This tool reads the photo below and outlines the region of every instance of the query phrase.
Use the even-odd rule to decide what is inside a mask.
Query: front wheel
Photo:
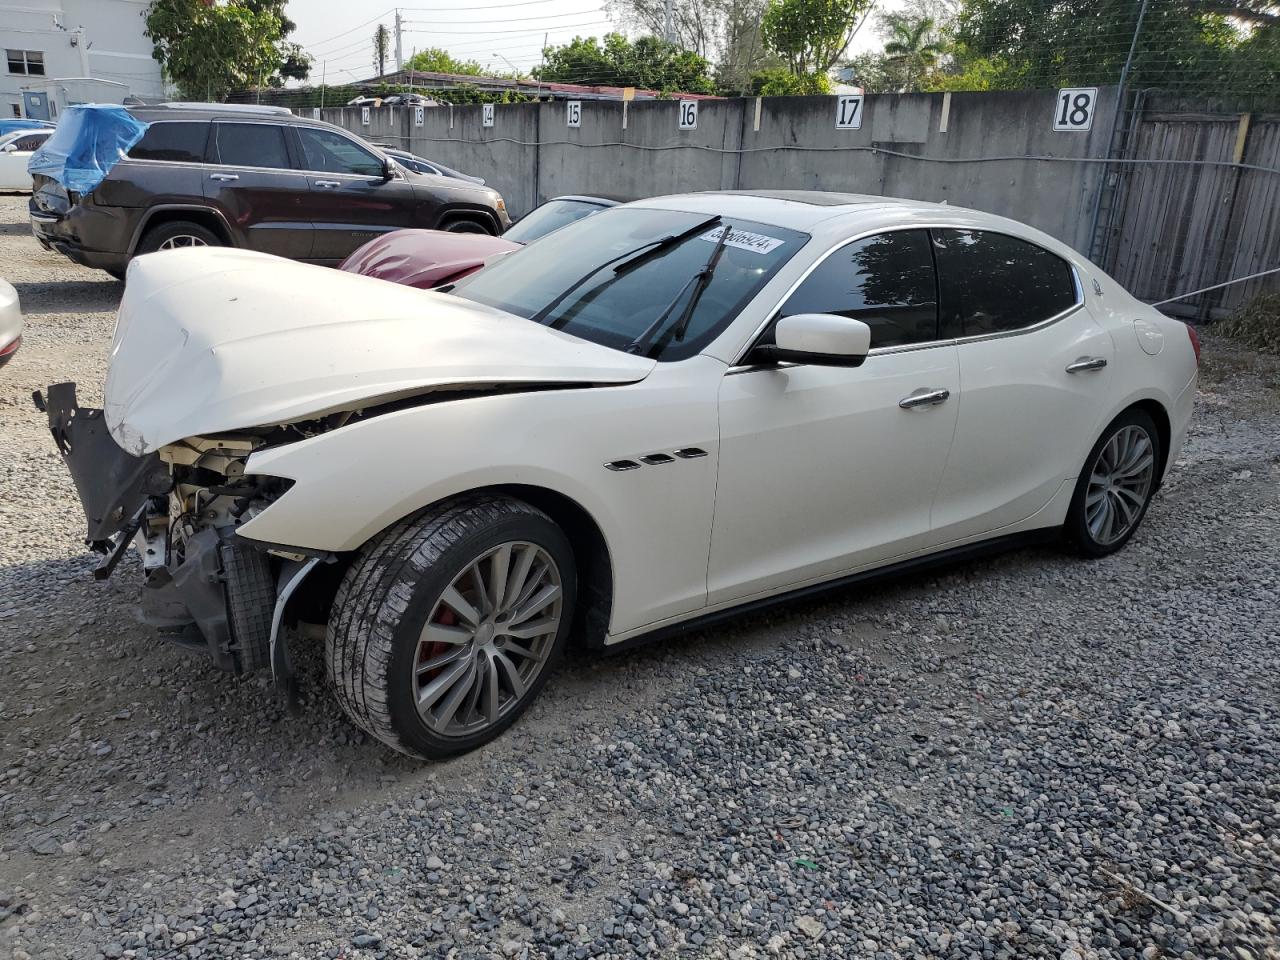
[[[470,750],[496,738],[526,710],[544,684],[550,666],[564,648],[576,602],[576,577],[572,548],[560,528],[542,512],[519,500],[489,495],[455,499],[390,529],[365,548],[345,576],[336,597],[325,644],[329,671],[340,705],[359,727],[401,752],[435,761]]]
[[[1091,451],[1079,476],[1066,522],[1066,533],[1077,551],[1088,557],[1101,557],[1120,549],[1132,536],[1142,521],[1155,490],[1162,453],[1159,435],[1151,418],[1141,410],[1133,409],[1121,415],[1109,425]]]

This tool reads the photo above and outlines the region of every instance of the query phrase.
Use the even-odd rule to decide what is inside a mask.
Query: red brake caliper
[[[419,665],[429,662],[447,652],[451,645],[443,642],[433,642],[421,646],[419,654]],[[442,604],[431,622],[446,626],[457,626],[457,617],[455,612]],[[445,668],[439,667],[430,672],[421,679],[428,681],[437,676]]]

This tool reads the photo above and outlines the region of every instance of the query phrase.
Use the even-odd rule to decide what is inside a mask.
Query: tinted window
[[[937,338],[937,304],[935,275],[928,234],[923,229],[886,233],[851,243],[825,258],[786,301],[780,315],[787,316],[803,313],[830,313],[861,320],[871,328],[871,347],[880,347],[932,341]]]
[[[1033,325],[1061,313],[1076,303],[1075,280],[1066,261],[1035,244],[995,232],[955,230],[938,230],[934,232],[942,302],[941,326],[945,336],[971,336],[1012,330]]]
[[[332,131],[309,127],[298,127],[297,131],[302,144],[305,168],[312,171],[382,177],[383,163],[378,157],[358,146],[351,140]]]
[[[222,122],[215,124],[213,154],[214,162],[231,165],[280,169],[287,169],[291,167],[285,142],[284,129],[281,125]]]
[[[33,134],[13,141],[18,151],[28,151],[33,152],[39,148],[48,138],[49,134]]]
[[[570,200],[553,200],[539,206],[524,217],[504,234],[504,238],[519,243],[527,244],[567,224],[599,212],[605,208],[599,205]]]
[[[452,291],[455,295],[504,310],[606,346],[652,356],[665,361],[691,356],[718,334],[807,239],[807,235],[771,225],[676,211],[641,208],[615,208],[566,226],[556,233],[556,242],[535,243],[502,258],[460,281]],[[692,313],[683,339],[675,339],[675,328],[691,301],[691,281],[709,262],[724,227],[732,227],[718,263]]]
[[[208,131],[208,124],[193,122],[159,122],[151,125],[138,143],[129,152],[130,158],[141,160],[157,160],[194,163],[203,162]]]

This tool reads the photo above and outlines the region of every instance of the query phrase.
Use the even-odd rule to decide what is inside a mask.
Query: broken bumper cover
[[[46,413],[53,439],[71,476],[86,516],[87,526],[86,543],[95,550],[110,555],[119,545],[115,540],[128,540],[121,533],[133,534],[150,498],[167,496],[172,485],[168,470],[155,453],[139,457],[124,451],[111,436],[101,409],[79,407],[74,382],[50,385],[44,397],[37,391],[34,398],[37,407]]]
[[[87,519],[86,545],[105,556],[94,572],[96,580],[108,578],[152,510],[167,517],[167,496],[173,484],[168,469],[155,452],[138,458],[122,449],[110,435],[101,409],[79,407],[74,383],[51,384],[46,395],[34,394],[35,405],[46,413],[53,439],[73,481]],[[140,603],[144,621],[169,630],[197,628],[204,642],[183,642],[184,646],[204,648],[205,644],[217,667],[234,671],[237,665],[232,655],[224,584],[221,572],[221,550],[228,546],[210,529],[188,543],[187,560],[174,572],[165,566],[164,545],[145,546],[147,578]]]

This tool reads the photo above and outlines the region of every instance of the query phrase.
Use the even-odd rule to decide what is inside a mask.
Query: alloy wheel
[[[466,737],[492,725],[516,708],[543,668],[553,650],[563,614],[563,588],[560,571],[549,553],[537,544],[513,540],[491,548],[467,565],[440,595],[419,638],[412,683],[418,715],[437,736]]]
[[[1091,470],[1085,500],[1085,519],[1090,536],[1099,545],[1106,546],[1117,542],[1129,534],[1139,521],[1153,483],[1155,462],[1155,449],[1150,436],[1141,426],[1130,424],[1120,429],[1103,445]]]
[[[157,249],[162,250],[174,249],[192,247],[203,247],[208,245],[202,238],[187,234],[179,234],[166,239],[160,243]]]

